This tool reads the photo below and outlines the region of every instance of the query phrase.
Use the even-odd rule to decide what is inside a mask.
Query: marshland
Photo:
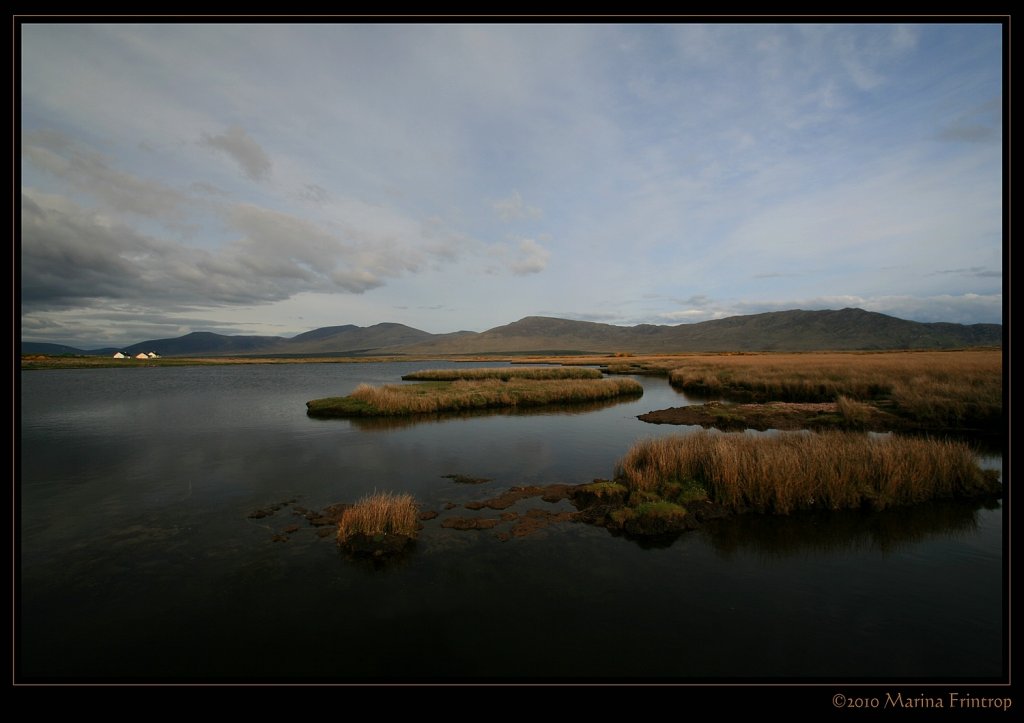
[[[1003,465],[999,438],[934,432],[954,421],[992,417],[1002,374],[998,352],[574,358],[572,367],[591,377],[602,366],[642,389],[594,406],[566,404],[406,414],[378,426],[361,419],[320,419],[307,414],[306,402],[373,388],[485,384],[598,383],[607,379],[515,379],[537,366],[496,361],[245,364],[139,369],[61,369],[22,371],[21,666],[35,679],[269,679],[342,681],[669,678],[673,680],[886,677],[998,678],[1004,668],[1003,512],[997,490]],[[781,388],[810,386],[815,363],[825,396],[790,404],[861,404],[906,421],[914,390],[935,389],[930,416],[944,421],[914,434],[860,428],[810,432],[702,431],[700,425],[648,424],[637,417],[659,410],[778,402]],[[804,359],[767,391],[687,390],[686,372],[731,381],[786,368],[791,357]],[[402,380],[432,368],[459,379]],[[379,543],[389,538],[404,541],[399,555]],[[875,364],[880,379],[853,378]],[[855,406],[836,417],[872,414]]]

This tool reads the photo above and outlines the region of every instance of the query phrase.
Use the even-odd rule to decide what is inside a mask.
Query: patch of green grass
[[[687,510],[681,505],[664,500],[659,500],[652,502],[647,502],[640,505],[635,508],[636,515],[643,518],[677,519],[686,516]]]
[[[365,401],[351,397],[332,397],[307,401],[307,412],[310,416],[323,417],[347,417],[376,416],[381,413],[371,404]]]
[[[628,492],[628,488],[623,484],[612,481],[602,480],[587,484],[579,487],[580,490],[593,495],[598,498],[602,498],[622,496]]]
[[[708,493],[704,486],[696,480],[692,479],[688,479],[684,481],[672,480],[667,482],[661,487],[660,492],[664,498],[675,501],[681,504],[685,504],[689,502],[700,502],[708,500]]]

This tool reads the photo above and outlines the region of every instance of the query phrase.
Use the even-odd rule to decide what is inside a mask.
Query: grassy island
[[[700,433],[645,441],[635,445],[619,463],[616,476],[630,507],[659,502],[680,504],[705,500],[728,512],[748,510],[778,514],[808,509],[877,509],[915,504],[935,499],[966,498],[997,494],[1002,490],[996,474],[980,469],[970,446],[960,441],[893,436],[879,437],[862,433],[829,431],[821,433],[786,433],[768,436],[753,436],[740,433]]]
[[[669,371],[669,382],[681,391],[745,402],[834,403],[839,422],[849,427],[931,431],[998,431],[1002,425],[1002,362],[1000,351],[977,351],[720,355],[688,359]],[[703,423],[682,419],[678,423]]]
[[[556,379],[541,380],[511,378],[507,381],[500,379],[488,379],[427,382],[404,385],[386,385],[379,387],[362,384],[349,396],[312,400],[307,403],[307,414],[316,417],[356,417],[395,416],[477,409],[532,407],[553,404],[600,401],[623,396],[640,396],[643,392],[642,384],[632,379],[623,378],[605,379]]]
[[[342,512],[337,529],[337,542],[350,553],[380,557],[398,554],[418,535],[418,510],[412,495],[376,492],[363,498]]]

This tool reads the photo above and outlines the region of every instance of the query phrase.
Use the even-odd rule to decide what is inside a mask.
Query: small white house
[[[134,358],[137,359],[142,359],[144,360],[149,358],[146,353],[141,352],[137,354],[136,354]]]
[[[150,358],[157,359],[155,358],[160,358],[160,355],[152,351],[146,355]]]
[[[113,356],[113,358],[118,359],[123,359],[128,358],[128,355],[127,355],[120,351],[117,351]]]

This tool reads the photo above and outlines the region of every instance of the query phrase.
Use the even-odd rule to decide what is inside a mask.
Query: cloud
[[[260,181],[269,178],[271,167],[271,162],[265,151],[238,125],[233,125],[225,133],[218,135],[203,134],[201,144],[223,151],[235,161],[249,178],[255,181]]]
[[[843,32],[837,38],[837,48],[841,63],[856,87],[862,91],[871,91],[886,82],[887,77],[883,69],[890,65],[897,59],[913,50],[917,43],[917,33],[910,27],[903,24],[870,28],[865,28],[863,32]]]
[[[510,197],[493,202],[493,207],[502,221],[525,220],[539,219],[543,216],[543,212],[539,208],[525,204],[519,192],[514,190]]]
[[[227,335],[248,334],[253,332],[249,324],[169,313],[122,301],[106,300],[92,304],[89,308],[63,310],[57,313],[37,312],[22,318],[22,339],[26,341],[48,341],[61,338],[64,343],[86,350],[132,344],[147,340],[179,337],[194,331],[205,331]],[[270,336],[285,335],[275,324],[264,322],[257,334]]]
[[[161,182],[143,178],[112,168],[101,154],[81,148],[78,144],[58,132],[47,130],[28,132],[23,137],[22,155],[35,167],[70,184],[75,190],[94,197],[113,211],[156,219],[171,227],[190,228],[185,222],[185,211],[189,202],[188,195]]]
[[[512,272],[517,275],[525,275],[539,273],[546,268],[551,253],[535,240],[527,238],[521,240],[518,247],[519,256],[509,267]]]
[[[972,266],[974,267],[941,270],[933,272],[931,275],[957,275],[981,278],[1002,278],[1002,271],[978,266]]]
[[[242,274],[242,270],[206,251],[145,234],[64,199],[25,192],[22,196],[22,301],[26,309],[59,308],[80,305],[90,300],[133,300],[144,306],[174,308],[268,301],[284,298],[279,284],[254,284]]]
[[[26,309],[66,308],[95,300],[129,300],[145,308],[177,309],[271,303],[307,291],[361,293],[383,285],[387,279],[420,270],[429,253],[396,241],[347,237],[302,218],[248,204],[234,204],[223,209],[224,220],[237,237],[213,252],[146,234],[60,197],[25,191],[22,196],[22,298]],[[523,269],[531,269],[547,252],[525,243]]]

